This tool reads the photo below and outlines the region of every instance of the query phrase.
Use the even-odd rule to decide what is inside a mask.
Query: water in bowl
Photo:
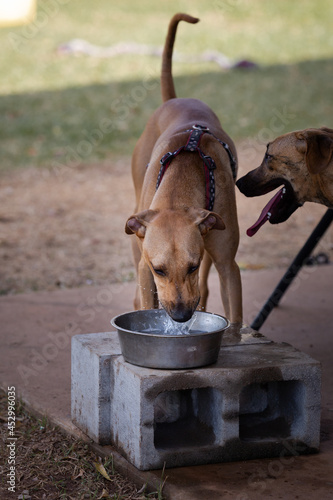
[[[186,335],[201,334],[205,333],[204,331],[191,328],[196,319],[196,313],[194,313],[192,317],[189,321],[182,323],[177,322],[173,320],[170,316],[166,315],[165,319],[159,325],[153,324],[145,326],[139,330],[143,333],[148,333],[154,335]]]

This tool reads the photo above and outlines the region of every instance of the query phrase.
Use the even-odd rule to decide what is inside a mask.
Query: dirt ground
[[[49,290],[95,284],[105,284],[135,279],[135,271],[132,263],[130,239],[124,232],[125,221],[134,211],[134,194],[130,173],[130,157],[97,164],[73,168],[69,167],[59,171],[31,168],[2,174],[0,178],[0,294],[9,294],[39,290]],[[237,260],[242,270],[269,267],[286,267],[305,241],[325,211],[325,207],[310,203],[301,208],[286,222],[277,226],[266,224],[252,239],[246,236],[245,231],[257,218],[271,194],[258,198],[247,199],[237,191],[238,212],[241,238]],[[252,150],[247,143],[238,144],[239,164],[239,176],[260,164],[265,147],[253,143]],[[331,227],[314,252],[325,252],[332,260],[333,248],[333,232]]]

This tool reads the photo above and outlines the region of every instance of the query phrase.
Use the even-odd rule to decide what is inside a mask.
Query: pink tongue
[[[262,211],[257,221],[247,230],[246,234],[250,237],[252,237],[259,230],[262,225],[266,223],[269,219],[268,213],[271,213],[272,211],[282,198],[283,194],[284,187],[275,194],[275,195],[267,204]]]

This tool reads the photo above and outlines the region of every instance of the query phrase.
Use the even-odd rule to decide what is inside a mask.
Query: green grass
[[[201,98],[214,109],[226,129],[236,141],[249,137],[262,138],[309,126],[332,126],[333,97],[332,88],[333,37],[331,26],[333,3],[328,0],[304,0],[300,2],[261,0],[217,0],[207,3],[197,0],[140,1],[125,0],[121,2],[76,0],[40,0],[36,21],[29,25],[0,29],[1,53],[0,70],[3,77],[0,83],[0,169],[35,165],[58,169],[74,167],[81,162],[88,163],[118,155],[129,155],[150,114],[161,103],[158,79],[160,64],[159,58],[134,55],[124,55],[108,59],[58,54],[58,46],[74,38],[82,38],[94,44],[104,46],[129,41],[158,46],[163,44],[168,21],[174,12],[183,11],[199,16],[202,22],[194,26],[181,24],[177,36],[176,51],[186,54],[199,54],[207,50],[218,50],[234,60],[245,58],[258,62],[260,69],[221,71],[215,63],[173,63],[177,96]]]

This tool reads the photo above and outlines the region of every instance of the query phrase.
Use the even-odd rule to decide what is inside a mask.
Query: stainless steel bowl
[[[112,319],[111,323],[117,330],[122,353],[126,362],[144,367],[163,369],[183,369],[199,367],[215,363],[218,357],[223,332],[229,327],[229,321],[222,316],[204,312],[197,312],[189,333],[184,334],[170,333],[165,333],[165,324],[170,318],[162,308],[152,310],[140,310],[119,315]],[[180,323],[174,323],[176,330]]]

